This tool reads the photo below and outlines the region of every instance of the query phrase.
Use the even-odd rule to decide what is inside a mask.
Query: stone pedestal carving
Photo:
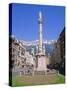
[[[45,72],[45,75],[47,73],[47,69],[46,62],[46,57],[47,59],[46,55],[36,55],[36,71],[41,71]]]

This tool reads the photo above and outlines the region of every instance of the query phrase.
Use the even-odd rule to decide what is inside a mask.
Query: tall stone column
[[[45,52],[45,47],[43,51],[43,46],[42,33],[42,14],[43,13],[39,12],[39,16],[38,21],[39,28],[38,32],[39,30],[38,36],[39,34],[39,38],[38,49],[38,53],[36,55],[36,71],[38,71],[42,74],[43,73],[45,73],[46,75],[47,71],[46,59],[47,59]]]
[[[38,53],[41,54],[42,54],[43,50],[42,49],[42,14],[43,13],[39,12],[38,25],[39,23],[39,48]]]

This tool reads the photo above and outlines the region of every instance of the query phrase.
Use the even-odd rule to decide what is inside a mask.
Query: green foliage
[[[56,84],[60,84],[65,83],[65,76],[64,76],[60,74],[58,76],[57,74],[56,83]]]

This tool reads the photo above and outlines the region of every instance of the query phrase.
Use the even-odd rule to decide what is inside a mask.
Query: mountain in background
[[[37,51],[38,41],[38,40],[30,42],[22,41],[24,43],[24,47],[25,46],[27,51],[31,54],[33,53],[31,53],[32,51],[32,47],[34,49],[34,53],[35,55]],[[56,41],[52,40],[50,41],[46,41],[44,42],[43,40],[43,48],[45,48],[45,51],[46,55],[51,55],[52,52],[54,48],[54,45]]]

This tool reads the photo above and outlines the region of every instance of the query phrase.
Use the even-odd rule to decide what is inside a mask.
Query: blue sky
[[[12,33],[17,39],[22,40],[28,41],[37,40],[38,38],[38,14],[40,10],[42,13],[43,23],[42,27],[43,25],[43,39],[46,40],[56,40],[63,29],[65,25],[65,8],[62,6],[54,6],[40,5],[36,5],[24,4],[20,4],[14,3],[16,4],[12,4]]]

